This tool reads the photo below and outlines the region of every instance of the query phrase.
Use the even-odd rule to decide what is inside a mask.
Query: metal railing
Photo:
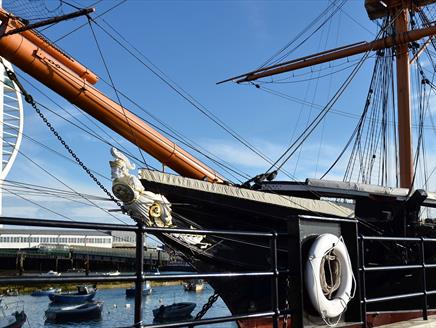
[[[389,237],[367,236],[359,236],[360,254],[360,266],[359,270],[361,274],[362,310],[365,328],[367,325],[367,304],[392,301],[397,300],[422,297],[422,318],[427,321],[428,317],[428,295],[436,295],[436,290],[427,290],[427,269],[432,268],[436,268],[436,264],[427,264],[426,262],[425,243],[435,243],[436,239],[417,237]],[[367,278],[366,274],[369,272],[392,271],[400,271],[403,270],[416,270],[420,272],[421,276],[421,290],[414,292],[385,296],[381,297],[367,298]],[[406,264],[383,266],[365,266],[365,241],[396,242],[407,242],[416,244],[419,248],[419,259],[417,264]]]
[[[135,282],[135,298],[134,321],[132,328],[155,328],[192,326],[221,323],[240,320],[271,317],[273,327],[277,328],[280,318],[289,313],[285,310],[281,311],[279,307],[278,293],[279,275],[288,274],[288,270],[278,271],[277,246],[278,233],[272,232],[258,232],[211,230],[195,230],[195,234],[222,236],[257,237],[268,238],[270,242],[271,270],[255,272],[229,272],[182,274],[168,274],[150,275],[144,274],[144,250],[143,243],[144,233],[162,233],[193,234],[193,229],[159,228],[146,227],[142,222],[135,225],[105,224],[100,224],[84,222],[74,222],[55,220],[46,220],[11,217],[0,217],[0,224],[14,225],[18,226],[47,227],[81,229],[113,231],[130,231],[136,233],[136,271],[134,275],[109,276],[98,275],[94,276],[69,276],[47,277],[0,277],[0,285],[15,284],[30,285],[38,283],[88,283],[111,282]],[[163,281],[187,279],[230,278],[236,277],[271,277],[271,310],[267,311],[218,317],[196,320],[190,320],[161,324],[144,324],[142,311],[143,299],[143,286],[145,281]]]

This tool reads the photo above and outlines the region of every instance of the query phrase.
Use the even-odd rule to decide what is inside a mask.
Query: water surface
[[[125,298],[125,288],[116,288],[112,289],[98,290],[95,299],[104,302],[102,316],[102,320],[96,321],[67,324],[61,324],[45,323],[44,313],[47,309],[50,302],[48,297],[34,297],[27,295],[12,297],[7,297],[2,300],[5,304],[17,301],[18,300],[23,302],[25,311],[28,317],[29,323],[28,327],[38,328],[67,328],[71,327],[92,328],[106,328],[125,327],[133,324],[134,316],[134,298]],[[185,292],[181,285],[154,287],[151,295],[144,297],[143,315],[145,324],[149,324],[153,323],[153,317],[152,310],[158,307],[162,304],[168,305],[174,302],[195,302],[197,305],[193,312],[193,315],[200,311],[203,305],[213,293],[213,289],[206,283],[205,288],[202,292]],[[218,300],[204,317],[206,318],[222,316],[230,314],[227,308],[221,299]],[[216,325],[197,326],[200,327],[213,327],[234,328],[238,326],[234,323],[221,323]],[[24,326],[27,327],[27,322]]]

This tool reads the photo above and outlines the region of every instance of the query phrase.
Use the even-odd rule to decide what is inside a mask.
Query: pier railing
[[[270,243],[271,269],[267,271],[251,272],[226,272],[208,273],[168,274],[150,275],[144,273],[144,233],[162,233],[193,234],[193,229],[159,228],[146,227],[142,222],[135,225],[106,224],[83,222],[75,222],[55,220],[46,220],[11,217],[0,217],[0,224],[32,227],[83,229],[106,231],[125,231],[136,232],[136,271],[134,275],[107,276],[102,275],[84,276],[64,276],[42,277],[37,276],[15,277],[0,277],[0,285],[16,284],[29,285],[40,283],[88,283],[111,282],[131,282],[135,284],[135,304],[133,325],[128,327],[143,328],[153,328],[197,326],[261,318],[270,318],[273,327],[278,328],[279,320],[289,314],[287,310],[279,308],[278,293],[279,276],[289,274],[286,270],[279,271],[277,260],[277,241],[279,234],[272,232],[259,232],[212,230],[195,230],[195,234],[220,236],[238,236],[268,238]],[[236,277],[271,277],[271,310],[265,311],[195,320],[189,320],[160,324],[145,324],[143,320],[143,287],[145,281],[165,281],[186,279],[231,278]]]
[[[362,296],[361,300],[364,323],[364,327],[367,327],[367,308],[368,304],[384,302],[388,302],[405,299],[421,298],[422,304],[422,318],[427,321],[428,315],[428,297],[431,295],[436,295],[436,289],[427,289],[427,279],[428,269],[436,268],[436,263],[426,263],[426,256],[425,245],[428,243],[435,243],[436,239],[419,237],[390,237],[368,236],[359,236],[360,246],[360,264],[361,292]],[[367,298],[367,274],[374,272],[391,272],[406,271],[406,270],[418,272],[420,276],[420,288],[413,292]],[[381,242],[405,243],[414,244],[418,247],[419,259],[413,264],[405,264],[382,266],[377,266],[373,265],[367,266],[365,256],[366,243],[370,241]],[[371,289],[375,286],[369,286]]]

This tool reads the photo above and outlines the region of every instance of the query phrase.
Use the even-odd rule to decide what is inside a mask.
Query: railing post
[[[273,328],[278,328],[279,313],[278,296],[278,281],[279,277],[277,255],[277,240],[278,234],[274,231],[273,234],[270,238],[270,247],[271,251],[272,267],[273,275],[271,281],[271,291],[272,311],[274,311],[273,320]]]
[[[288,225],[288,263],[289,277],[291,284],[291,288],[287,291],[288,295],[289,304],[291,311],[291,328],[304,328],[304,307],[303,303],[304,299],[303,281],[303,267],[301,237],[300,232],[301,218],[297,215],[294,220],[289,220]]]
[[[359,272],[361,273],[360,276],[361,283],[362,303],[362,311],[363,323],[363,327],[367,328],[367,314],[366,293],[366,285],[365,264],[365,245],[363,236],[359,235],[360,247],[360,268]]]
[[[135,292],[135,303],[134,324],[135,328],[142,328],[143,326],[142,303],[143,305],[143,289],[144,281],[143,283],[144,251],[144,224],[140,222],[137,223],[136,238],[136,269]]]
[[[425,244],[424,238],[421,237],[420,245],[421,251],[421,263],[422,269],[421,267],[422,277],[423,298],[423,318],[424,320],[428,320],[428,311],[427,286],[426,277],[425,256]]]

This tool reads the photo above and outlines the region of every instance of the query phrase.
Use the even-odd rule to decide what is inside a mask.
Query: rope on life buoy
[[[331,327],[337,325],[341,318],[342,314],[346,311],[348,302],[355,296],[356,288],[356,280],[352,269],[351,262],[346,246],[342,237],[338,237],[331,234],[322,234],[316,238],[310,249],[305,273],[306,287],[312,304],[321,316],[326,325]],[[327,280],[324,266],[327,260],[330,277],[330,286]],[[331,266],[333,261],[336,261],[335,268]],[[335,323],[331,320],[335,318]]]

